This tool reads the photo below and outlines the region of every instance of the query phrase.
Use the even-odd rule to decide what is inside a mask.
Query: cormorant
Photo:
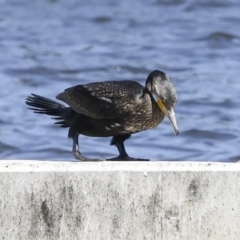
[[[164,116],[168,117],[174,129],[176,135],[178,135],[178,127],[176,121],[174,109],[177,100],[177,96],[175,88],[169,77],[163,71],[155,70],[148,75],[145,88],[137,82],[128,80],[118,81],[112,81],[98,82],[75,86],[67,89],[56,96],[57,99],[67,103],[69,107],[63,105],[56,101],[34,94],[26,98],[26,103],[35,113],[46,114],[54,117],[53,119],[59,120],[54,124],[59,124],[61,127],[69,127],[68,137],[73,139],[73,143],[72,152],[75,158],[81,161],[101,161],[101,159],[90,159],[85,157],[80,153],[79,148],[78,137],[80,134],[93,137],[107,137],[112,136],[111,145],[116,145],[119,152],[119,156],[108,160],[142,160],[129,157],[124,146],[124,141],[129,138],[131,134],[139,132],[147,129],[154,128],[163,120]]]

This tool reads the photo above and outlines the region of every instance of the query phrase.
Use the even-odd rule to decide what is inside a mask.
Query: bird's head
[[[174,129],[176,136],[179,132],[176,120],[174,109],[174,107],[177,101],[177,96],[175,88],[169,77],[163,72],[158,70],[154,70],[154,71],[150,73],[146,81],[146,87],[156,102],[160,109],[164,114],[166,116],[167,116],[171,123]]]

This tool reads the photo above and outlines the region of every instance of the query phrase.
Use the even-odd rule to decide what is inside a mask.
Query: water
[[[172,78],[178,93],[178,102],[176,108],[176,113],[181,134],[176,137],[167,118],[155,129],[142,132],[134,135],[125,144],[130,156],[149,158],[153,160],[236,161],[240,159],[240,131],[240,113],[239,109],[240,93],[240,81],[239,77],[240,61],[240,2],[216,0],[184,0],[118,1],[79,1],[75,0],[67,1],[19,1],[0,0],[0,6],[0,125],[0,159],[73,160],[70,152],[72,143],[67,137],[67,130],[58,128],[48,116],[38,115],[27,109],[24,100],[27,95],[34,93],[52,98],[67,87],[94,81],[132,79],[144,84],[148,73],[155,69],[159,69],[165,72]],[[82,136],[80,142],[83,154],[89,157],[112,157],[117,155],[116,147],[109,146],[110,139],[91,138]]]

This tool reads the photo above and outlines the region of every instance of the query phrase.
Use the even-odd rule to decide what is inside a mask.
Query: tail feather
[[[28,108],[32,110],[36,113],[45,114],[53,116],[56,116],[61,118],[61,114],[63,109],[66,108],[65,106],[55,101],[48,98],[43,97],[35,94],[31,94],[31,96],[28,96],[26,99],[26,104],[32,107]]]
[[[27,97],[25,102],[29,107],[30,105],[29,109],[34,111],[35,113],[44,114],[52,116],[54,116],[53,119],[55,120],[59,120],[54,124],[58,124],[62,127],[68,127],[70,126],[70,122],[72,119],[73,112],[70,108],[63,105],[51,99],[34,94],[30,94],[32,95]]]

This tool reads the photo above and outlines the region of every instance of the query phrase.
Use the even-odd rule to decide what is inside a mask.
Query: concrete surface
[[[113,240],[118,239],[143,240],[204,240],[208,239],[217,240],[240,240],[240,163],[201,163],[179,162],[93,162],[89,163],[69,162],[20,161],[0,161],[0,239],[24,240],[31,239],[92,240]]]

